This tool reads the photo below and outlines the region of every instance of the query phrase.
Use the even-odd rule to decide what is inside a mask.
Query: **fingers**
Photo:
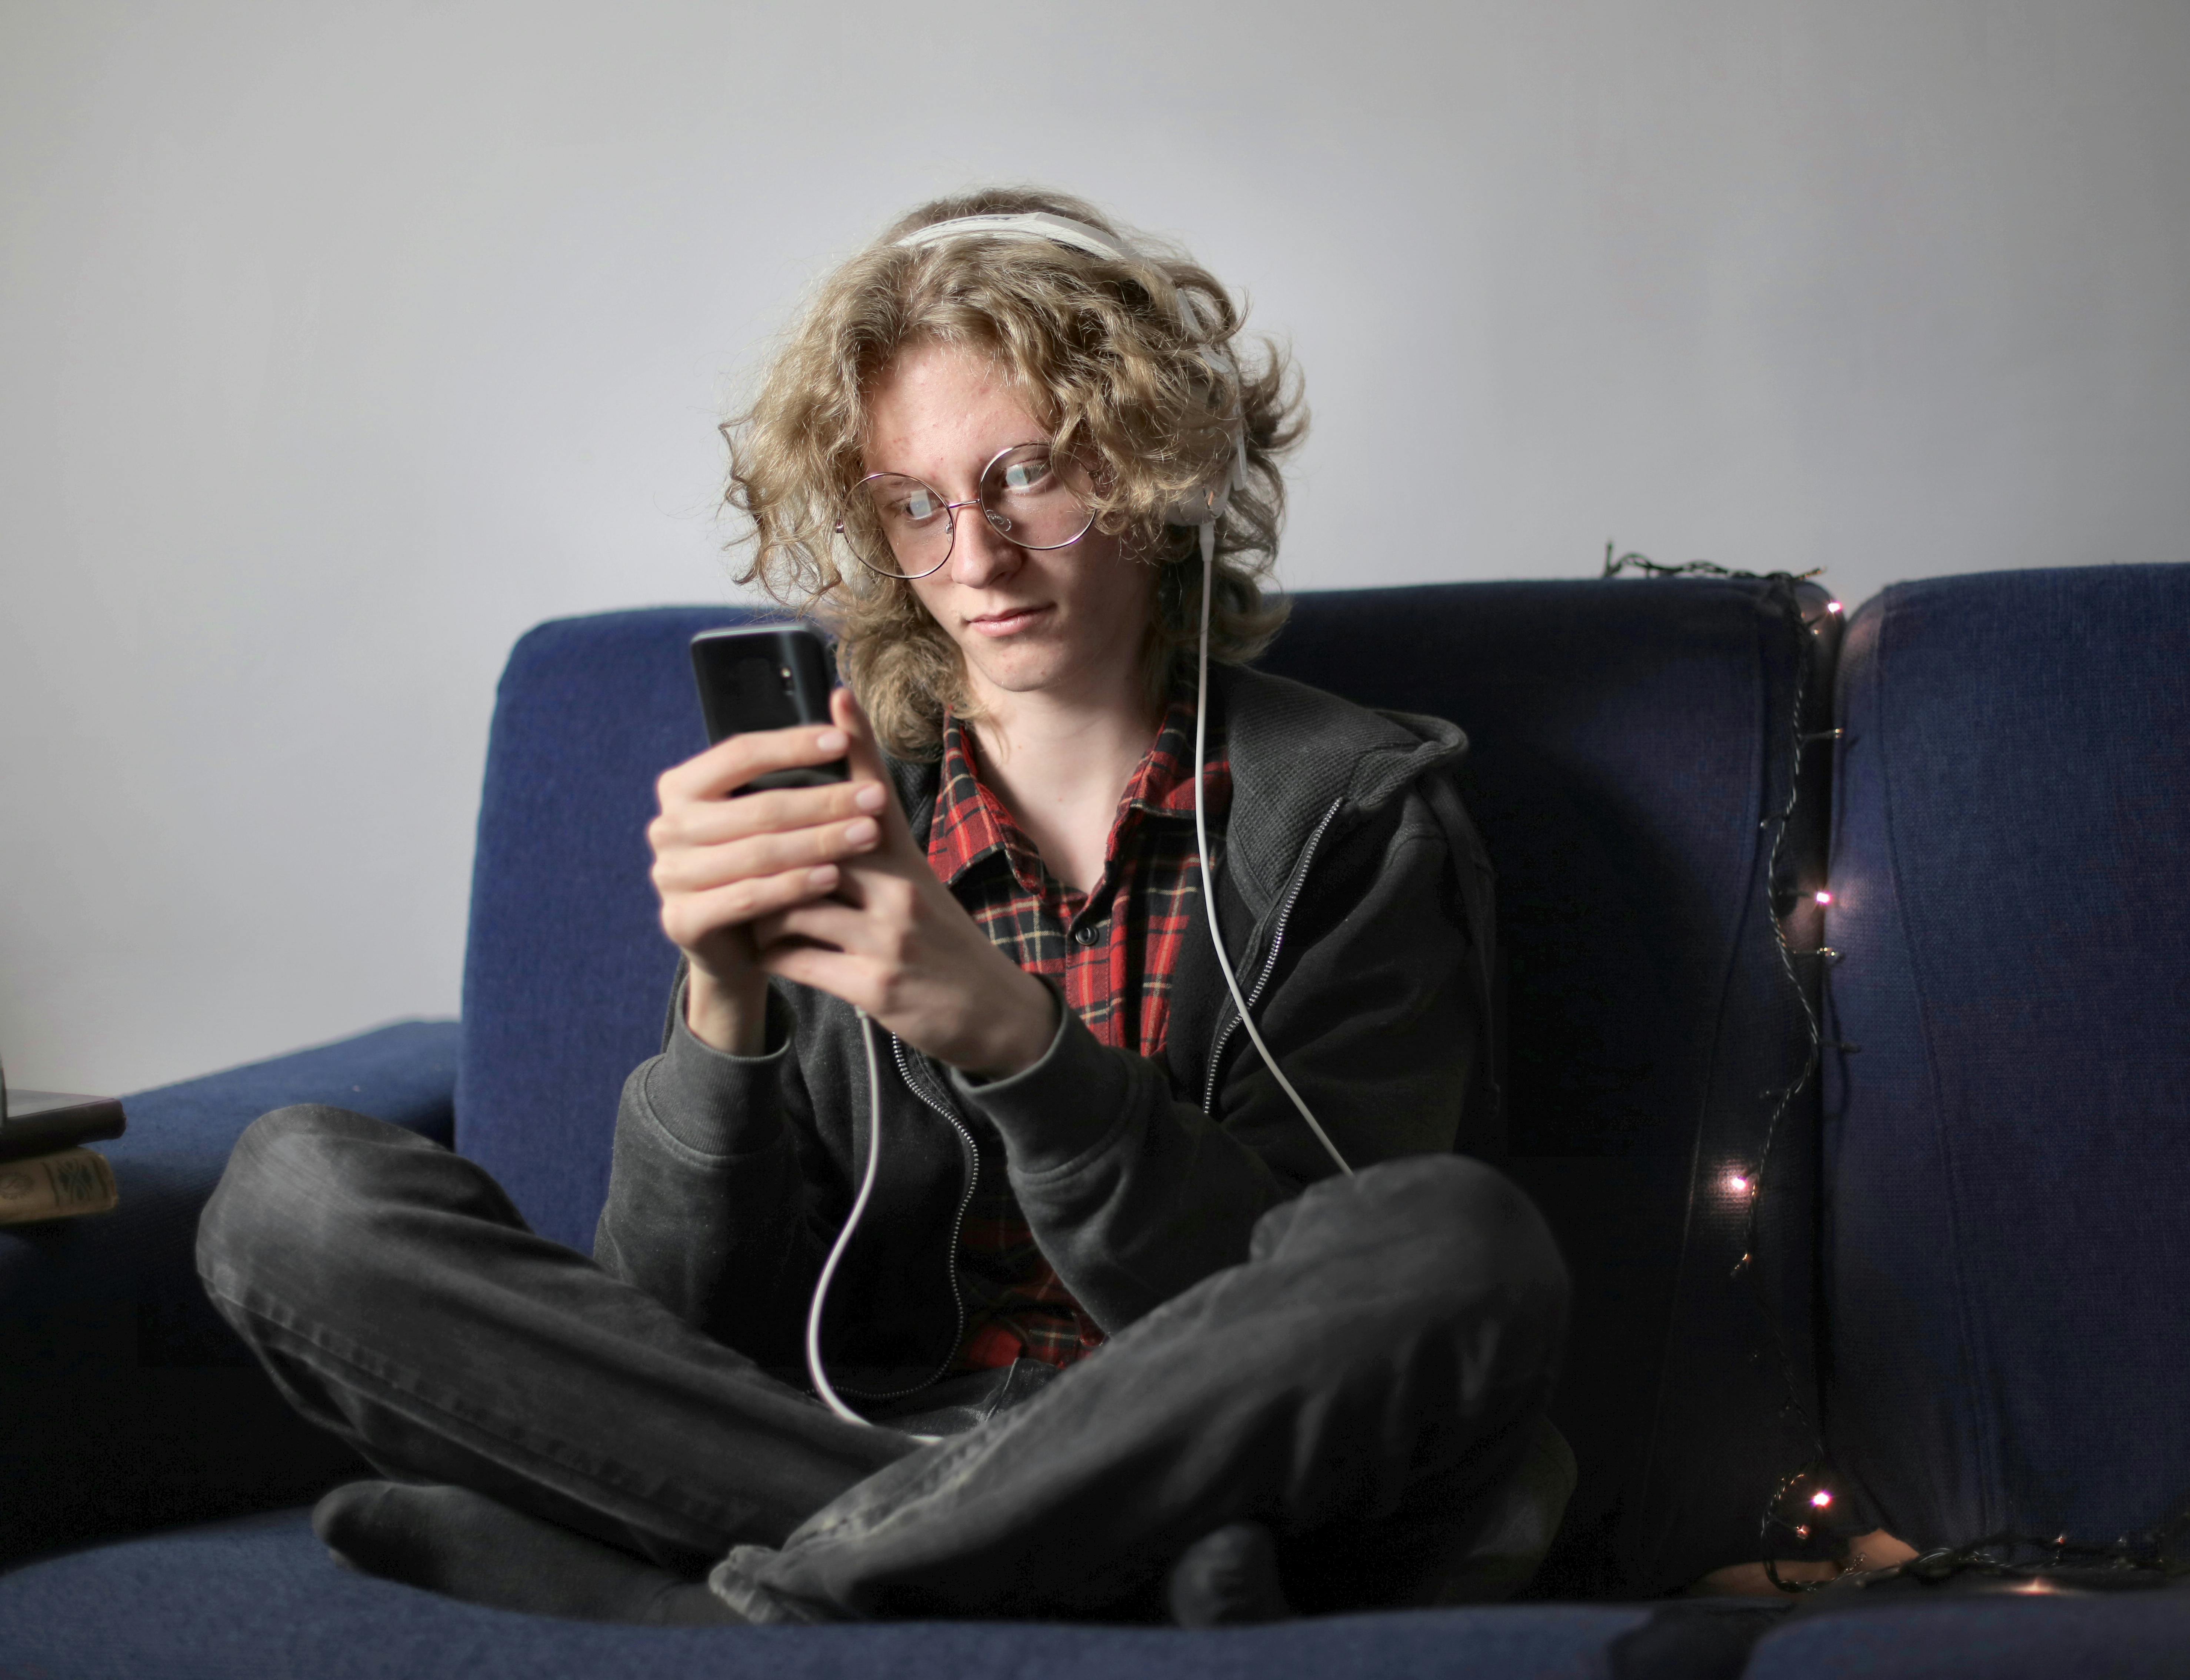
[[[839,891],[858,899],[847,885],[847,867],[890,846],[894,834],[907,846],[910,839],[865,721],[854,707],[837,716],[851,720],[860,734],[863,764],[875,772],[821,786],[740,792],[753,778],[772,770],[845,761],[854,745],[854,733],[840,722],[731,737],[660,778],[661,811],[648,829],[665,931],[689,952],[722,946],[725,939],[751,963],[754,947],[746,924]]]
[[[773,771],[824,765],[844,758],[848,740],[842,727],[802,726],[786,729],[753,732],[729,736],[695,757],[664,772],[656,787],[663,802],[722,798],[762,774]]]
[[[871,964],[863,959],[817,946],[793,942],[772,946],[762,953],[758,964],[763,971],[780,978],[831,993],[855,1007],[877,1017],[885,1012],[882,991]]]
[[[838,884],[842,872],[832,864],[791,869],[769,875],[744,877],[706,891],[664,895],[661,923],[669,939],[689,951],[718,931],[780,912],[826,894]]]
[[[877,847],[882,833],[875,817],[862,815],[846,821],[759,834],[713,844],[657,844],[652,880],[661,895],[707,891],[739,880],[773,876],[798,868],[838,864]]]
[[[880,995],[924,974],[957,972],[965,950],[986,954],[994,949],[968,919],[962,931],[971,936],[970,946],[946,939],[938,945],[933,923],[919,914],[920,889],[894,870],[879,869],[869,862],[845,866],[834,891],[808,898],[792,908],[755,919],[749,930],[759,962],[770,971],[837,991],[834,982],[814,981],[781,965],[797,951],[816,952],[858,961],[865,984]]]
[[[871,782],[846,782],[822,787],[777,789],[730,796],[697,799],[666,796],[661,814],[650,827],[649,839],[657,851],[672,846],[710,846],[758,834],[785,832],[876,816],[889,801],[888,789]]]
[[[841,898],[824,897],[804,901],[796,907],[756,919],[751,929],[756,946],[763,954],[780,944],[806,944],[867,956],[880,954],[889,941],[870,925],[872,919],[865,911],[843,902]]]

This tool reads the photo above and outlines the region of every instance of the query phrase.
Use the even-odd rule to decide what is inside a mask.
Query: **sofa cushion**
[[[202,1295],[193,1263],[196,1223],[239,1133],[263,1112],[297,1101],[342,1104],[446,1141],[458,1040],[456,1023],[417,1021],[126,1098],[127,1134],[99,1146],[113,1163],[122,1201],[111,1214],[0,1230],[0,1561],[129,1529],[293,1502],[355,1462],[346,1448],[295,1416]]]
[[[2108,1680],[2180,1680],[2190,1648],[2190,1592],[2162,1590],[2087,1598],[1985,1598],[1805,1617],[1773,1631],[1756,1647],[1741,1680],[2061,1680],[2063,1676],[2103,1676]]]
[[[1840,679],[1842,727],[1830,942],[1843,953],[1829,981],[1839,1054],[1828,1091],[1834,1453],[1890,1527],[1918,1546],[1970,1541],[2001,1530],[2102,1542],[2153,1524],[2190,1490],[2190,1432],[2181,1423],[2190,1379],[2190,565],[2009,572],[1900,585],[1864,607],[1850,627]]]
[[[1603,1607],[1510,1607],[1348,1617],[1203,1632],[1018,1623],[928,1623],[830,1627],[655,1630],[559,1621],[483,1609],[349,1572],[332,1561],[298,1511],[145,1538],[37,1564],[0,1577],[0,1613],[8,1672],[51,1680],[232,1680],[247,1674],[264,1680],[862,1680],[884,1673],[905,1680],[1112,1680],[1112,1677],[1254,1675],[1257,1680],[1412,1680],[1467,1673],[1516,1680],[1580,1680],[1605,1672],[1605,1649],[1647,1618],[1644,1609]]]

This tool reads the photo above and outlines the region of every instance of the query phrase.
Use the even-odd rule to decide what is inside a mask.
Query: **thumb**
[[[849,687],[840,686],[831,694],[831,719],[848,737],[848,762],[852,778],[878,781],[888,795],[879,817],[887,836],[901,839],[909,838],[909,829],[897,796],[894,780],[890,774],[871,724]]]

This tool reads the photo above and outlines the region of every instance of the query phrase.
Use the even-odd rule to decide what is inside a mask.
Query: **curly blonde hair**
[[[841,500],[862,478],[868,393],[905,349],[929,342],[967,346],[994,358],[1058,450],[1097,464],[1093,511],[1099,529],[1125,537],[1125,551],[1160,570],[1143,664],[1152,699],[1169,688],[1179,650],[1198,641],[1201,579],[1194,535],[1165,523],[1164,512],[1221,475],[1232,452],[1234,414],[1243,421],[1247,473],[1217,525],[1211,657],[1235,664],[1267,648],[1285,616],[1285,602],[1268,591],[1285,496],[1276,461],[1302,437],[1306,424],[1296,381],[1282,351],[1265,341],[1251,362],[1240,353],[1240,313],[1216,279],[1182,254],[1127,236],[1091,206],[1066,194],[996,187],[934,201],[907,214],[822,281],[746,411],[722,427],[731,453],[726,505],[751,521],[754,554],[739,578],[837,634],[839,663],[888,749],[904,758],[937,755],[946,709],[976,716],[957,650],[905,581],[875,575],[842,552],[836,529]],[[966,216],[1035,212],[1059,214],[1108,233],[1137,255],[1121,263],[1046,241],[969,238],[907,249],[895,241],[915,229]],[[1210,352],[1230,357],[1237,384],[1212,372]],[[1178,293],[1191,296],[1193,327],[1182,320]]]

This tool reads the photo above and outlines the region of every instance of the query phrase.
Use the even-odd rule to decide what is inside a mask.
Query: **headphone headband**
[[[1086,223],[1051,212],[981,214],[955,218],[919,228],[894,241],[899,247],[917,248],[963,238],[1001,238],[1062,245],[1096,257],[1122,263],[1149,260],[1123,240]],[[1201,330],[1200,310],[1187,292],[1178,289],[1175,297],[1182,323],[1191,335]]]
[[[1081,222],[1049,212],[1030,212],[1017,214],[982,214],[956,218],[916,229],[895,242],[900,247],[919,247],[962,237],[1001,237],[1061,244],[1094,256],[1117,261],[1137,261],[1139,256],[1121,240]]]

